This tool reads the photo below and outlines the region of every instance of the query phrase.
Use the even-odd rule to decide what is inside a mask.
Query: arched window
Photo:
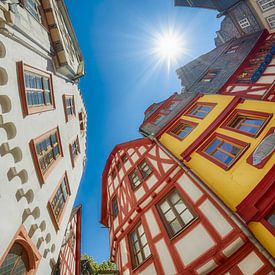
[[[30,268],[29,267],[29,263],[28,256],[26,251],[22,245],[16,242],[15,242],[7,255],[5,259],[0,267],[0,274],[19,275],[26,275]]]

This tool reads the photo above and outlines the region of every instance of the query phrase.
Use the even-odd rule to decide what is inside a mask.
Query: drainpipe
[[[257,248],[265,257],[271,264],[274,268],[275,262],[272,256],[261,244],[252,234],[247,228],[243,220],[239,216],[223,203],[223,201],[218,197],[216,195],[195,173],[177,158],[162,144],[158,140],[153,133],[149,135],[140,129],[141,134],[144,135],[150,139],[154,142],[182,168],[186,174],[192,178],[203,190],[205,192],[221,207],[230,218],[234,221],[244,234]]]

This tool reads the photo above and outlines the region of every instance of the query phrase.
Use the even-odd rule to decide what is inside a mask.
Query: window
[[[275,230],[275,209],[273,209],[271,213],[268,214],[265,218],[265,219]]]
[[[238,50],[239,46],[237,45],[235,46],[231,46],[226,52],[226,54],[234,53]]]
[[[141,183],[141,179],[140,179],[139,175],[135,169],[129,176],[129,179],[131,184],[133,188],[134,189],[138,187]]]
[[[152,123],[157,126],[160,124],[165,117],[164,115],[159,114],[153,121]]]
[[[34,140],[32,140],[30,144],[34,159],[37,164],[38,171],[41,177],[41,180],[44,181],[52,167],[56,162],[58,160],[62,157],[62,152],[59,134],[58,128],[56,128],[52,130],[39,137]]]
[[[265,118],[249,116],[240,114],[237,114],[233,120],[228,126],[232,128],[236,129],[242,132],[248,133],[254,136],[255,135],[257,134],[263,125],[266,119]]]
[[[112,179],[115,179],[116,175],[115,169],[114,169],[111,171],[111,175]]]
[[[148,164],[146,160],[144,160],[138,165],[138,169],[136,169],[131,173],[129,175],[129,179],[131,184],[134,190],[135,189],[141,184],[141,182],[144,180],[149,176],[152,174],[152,170],[150,166]]]
[[[14,274],[26,275],[29,270],[28,257],[27,253],[22,245],[16,242],[15,242],[6,257],[4,261],[0,267],[0,274]]]
[[[143,178],[144,179],[149,176],[152,172],[151,168],[150,167],[146,161],[145,159],[144,161],[143,161],[138,165],[139,171],[140,171]]]
[[[229,137],[224,136],[219,134],[215,134],[214,137],[210,138],[206,145],[204,145],[202,150],[200,149],[197,151],[200,153],[204,156],[223,168],[226,169],[230,168],[233,164],[245,150],[248,146],[248,144],[234,139]]]
[[[70,191],[68,183],[67,174],[65,174],[62,178],[58,185],[58,186],[48,204],[49,209],[55,228],[58,229],[60,224],[63,212],[68,201],[68,197],[70,196]]]
[[[177,101],[172,101],[168,107],[167,109],[170,113],[173,109],[174,111],[175,106],[176,107],[178,103]]]
[[[121,159],[122,159],[122,162],[125,163],[126,163],[128,159],[126,154],[124,154]]]
[[[52,85],[52,77],[50,73],[44,72],[22,63],[23,62],[18,62],[18,74],[20,90],[21,98],[24,114],[27,115],[35,113],[40,112],[51,110],[55,108],[54,101]]]
[[[228,130],[233,131],[253,137],[256,137],[261,132],[272,116],[272,114],[247,110],[244,110],[236,109],[223,124],[222,127]]]
[[[245,18],[239,21],[240,28],[241,27],[243,29],[249,26],[250,26],[250,22],[249,21],[247,18]]]
[[[266,19],[270,27],[271,28],[275,28],[275,15],[272,15],[266,18]]]
[[[83,135],[85,128],[85,115],[83,109],[80,113],[79,111],[79,116],[80,130]]]
[[[73,167],[75,166],[75,162],[80,153],[80,148],[79,141],[78,137],[77,137],[70,146],[70,150],[72,163]]]
[[[262,11],[266,11],[275,7],[275,1],[273,0],[258,0],[258,3],[262,10]]]
[[[117,217],[117,216],[119,212],[118,204],[117,201],[117,197],[114,197],[112,201],[112,212],[113,218]]]
[[[147,240],[142,224],[139,224],[129,235],[129,244],[132,258],[132,262],[133,268],[135,268],[142,264],[151,254],[151,253]]]
[[[183,200],[179,194],[177,190],[174,189],[170,194],[157,204],[157,208],[160,214],[162,220],[167,230],[169,237],[171,238],[177,234],[189,225],[193,221],[197,218],[197,217],[186,204]]]
[[[65,113],[66,121],[67,122],[73,117],[75,116],[75,111],[74,96],[72,95],[63,95],[63,100]]]
[[[179,138],[181,140],[183,139],[192,131],[196,124],[191,123],[191,122],[181,120],[174,126],[173,126],[169,133],[177,138]]]
[[[267,211],[269,212],[260,220],[263,225],[274,235],[275,235],[275,207],[273,206],[271,206],[271,211]]]
[[[201,82],[210,82],[217,76],[218,72],[218,70],[208,70],[208,71],[203,77],[201,80]]]
[[[206,117],[209,112],[214,108],[215,104],[209,103],[200,103],[198,102],[188,111],[186,115],[189,116],[199,118],[201,119]]]

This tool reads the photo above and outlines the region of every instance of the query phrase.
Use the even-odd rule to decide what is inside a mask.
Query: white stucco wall
[[[22,215],[25,209],[32,211],[37,208],[40,212],[36,219],[30,215],[23,223],[28,233],[31,226],[35,224],[39,227],[43,220],[47,227],[42,231],[38,228],[32,238],[33,244],[36,245],[38,238],[42,236],[44,240],[38,251],[42,255],[37,274],[50,274],[51,269],[49,264],[51,259],[57,260],[61,244],[70,215],[83,171],[83,162],[86,152],[86,134],[81,136],[78,116],[78,112],[85,108],[77,85],[56,75],[50,58],[46,58],[6,36],[0,34],[0,42],[4,45],[6,53],[4,57],[0,58],[0,65],[7,75],[7,83],[3,82],[0,86],[0,149],[4,144],[12,150],[5,154],[0,150],[0,215],[1,222],[0,231],[0,260],[22,222]],[[24,117],[23,115],[18,86],[16,62],[23,61],[30,66],[53,73],[53,85],[56,110],[34,114]],[[60,132],[63,157],[57,164],[47,178],[42,186],[39,182],[29,146],[29,141],[58,126]],[[47,208],[48,201],[66,170],[71,193],[61,224],[60,229],[56,232]],[[76,112],[76,117],[66,123],[62,97],[63,93],[74,95]],[[73,169],[70,156],[69,145],[78,135],[81,153],[77,160]],[[9,31],[14,33],[33,46],[39,53],[46,55],[47,51],[42,50],[27,38],[16,32],[14,28],[6,26]],[[1,127],[6,123],[13,127],[14,137],[9,139],[6,131]],[[34,193],[33,200],[22,197],[19,201],[16,197],[18,190],[29,194]],[[23,180],[16,176],[9,179],[7,174],[11,168],[15,168],[17,173],[22,172]],[[38,42],[48,37],[48,33],[40,34]],[[35,38],[37,33],[43,31],[39,26],[33,33]],[[44,44],[49,51],[49,42]],[[12,152],[19,158],[14,159]],[[38,23],[33,23],[34,28]],[[10,103],[12,108],[7,108]]]

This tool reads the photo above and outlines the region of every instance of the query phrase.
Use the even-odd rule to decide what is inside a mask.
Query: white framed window
[[[246,18],[243,19],[239,21],[239,24],[243,30],[245,28],[251,25],[250,24],[250,23],[248,19]]]
[[[267,21],[270,27],[271,28],[275,28],[275,14],[272,15],[266,18]]]
[[[258,0],[258,2],[257,0],[258,4],[262,10],[262,11],[266,11],[270,9],[275,7],[275,0]]]

